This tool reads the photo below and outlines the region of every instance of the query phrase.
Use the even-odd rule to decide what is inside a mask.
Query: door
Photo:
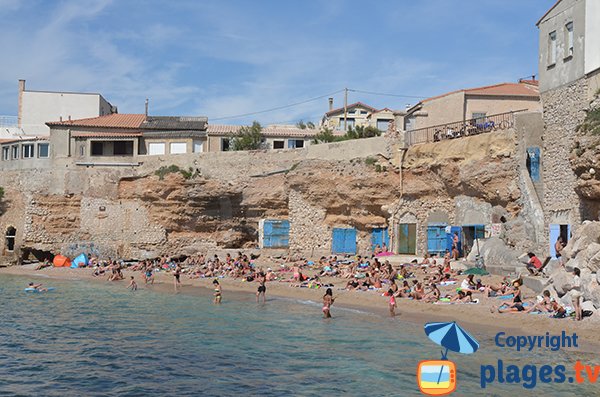
[[[356,228],[334,228],[332,238],[332,254],[356,254]]]
[[[384,248],[383,247],[384,242],[388,251],[389,251],[389,236],[387,228],[373,228],[371,236],[371,248],[373,252],[377,244],[380,248]]]
[[[446,233],[446,244],[445,249],[451,252],[454,243],[454,239],[455,233],[458,237],[458,241],[457,248],[459,252],[459,256],[462,256],[463,252],[463,227],[457,226],[450,226],[446,228],[447,235]]]
[[[565,245],[566,245],[571,237],[571,226],[567,224],[550,224],[549,226],[550,238],[549,242],[550,248],[550,255],[552,258],[556,258],[556,250],[555,245],[558,239],[558,237],[562,237]]]
[[[527,157],[526,162],[528,171],[531,178],[533,182],[540,182],[540,147],[531,147],[527,149]]]
[[[289,235],[290,225],[288,220],[265,220],[263,226],[263,248],[285,248],[289,247]]]
[[[401,254],[416,254],[416,224],[399,224],[398,243],[398,252]]]
[[[446,224],[428,224],[427,233],[427,249],[429,254],[444,254],[447,246],[447,241]]]

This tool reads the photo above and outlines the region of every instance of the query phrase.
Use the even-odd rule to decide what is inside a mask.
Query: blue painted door
[[[263,228],[263,246],[266,248],[285,248],[289,247],[289,233],[290,225],[288,220],[265,220]]]
[[[443,254],[446,249],[447,241],[446,224],[428,224],[427,233],[427,241],[428,253],[433,254]]]
[[[462,238],[463,240],[462,231],[462,227],[458,226],[451,226],[446,228],[447,233],[446,236],[446,245],[445,249],[449,251],[450,252],[452,252],[452,248],[454,239],[454,234],[456,233],[458,237],[458,245],[457,247],[459,251],[459,256],[462,256]]]
[[[531,178],[533,182],[540,182],[540,147],[531,147],[527,149],[527,167]]]
[[[334,228],[332,238],[332,254],[356,254],[356,228]]]
[[[389,237],[387,228],[375,228],[373,230],[372,228],[371,241],[372,244],[371,249],[374,250],[376,245],[379,245],[380,248],[382,248],[384,242],[389,251]]]

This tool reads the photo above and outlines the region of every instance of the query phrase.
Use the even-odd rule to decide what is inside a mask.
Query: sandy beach
[[[534,335],[559,334],[563,331],[569,334],[576,332],[583,346],[600,346],[600,334],[596,331],[600,322],[592,317],[578,323],[570,319],[556,319],[540,314],[507,313],[503,314],[490,312],[490,307],[499,305],[502,301],[480,295],[476,296],[480,299],[480,304],[433,304],[405,299],[398,299],[397,318],[420,325],[430,321],[456,321],[470,330],[492,338],[498,331],[504,331],[508,334]],[[167,272],[156,272],[154,285],[150,287],[145,286],[140,272],[124,271],[125,280],[110,282],[106,280],[106,276],[94,277],[91,269],[49,268],[36,271],[33,265],[13,266],[0,269],[0,274],[6,274],[68,280],[80,280],[98,283],[119,283],[125,288],[131,275],[135,277],[139,287],[170,293],[174,293],[173,276]],[[350,291],[342,290],[347,280],[336,278],[322,278],[323,283],[333,283],[336,300],[331,312],[335,315],[335,307],[353,308],[389,317],[387,298],[382,296],[382,291]],[[272,281],[267,283],[267,297],[278,297],[299,300],[308,300],[321,303],[324,290],[293,287],[287,282]],[[255,294],[258,283],[224,278],[219,280],[223,289],[224,301],[228,291]],[[188,275],[182,275],[182,287],[178,293],[185,293],[195,287],[212,289],[212,278],[190,279]],[[497,282],[502,278],[498,276],[482,276],[484,282]],[[534,298],[535,294],[524,288],[524,297]],[[453,287],[446,287],[441,293],[449,292]],[[314,316],[321,316],[320,310],[315,310]]]

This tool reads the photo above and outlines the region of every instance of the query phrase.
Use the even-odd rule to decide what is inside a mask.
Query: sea
[[[406,323],[400,315],[395,318],[332,306],[333,319],[323,319],[320,303],[270,297],[265,304],[257,304],[253,295],[223,290],[223,304],[212,304],[212,291],[199,287],[184,287],[179,293],[154,290],[156,286],[129,292],[122,283],[99,283],[70,280],[38,279],[0,274],[0,396],[361,396],[420,396],[416,373],[420,360],[440,360],[440,347],[429,340],[423,331],[423,324]],[[600,395],[599,386],[591,385],[538,383],[534,389],[526,389],[520,384],[493,383],[483,389],[480,384],[481,365],[496,364],[500,357],[506,364],[525,365],[564,364],[569,368],[579,356],[566,352],[537,351],[517,354],[494,346],[493,337],[471,332],[482,346],[475,354],[466,355],[450,352],[447,358],[456,364],[456,396],[547,396]],[[55,289],[45,293],[28,293],[23,290],[29,281],[40,282]],[[583,359],[593,362],[595,354]]]

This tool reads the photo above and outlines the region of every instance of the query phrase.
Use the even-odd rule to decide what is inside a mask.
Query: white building
[[[50,129],[45,123],[72,119],[72,120],[96,117],[117,113],[117,109],[99,94],[95,93],[62,92],[44,91],[36,91],[26,90],[25,80],[19,80],[18,113],[18,126],[26,135],[41,136],[48,136]]]

